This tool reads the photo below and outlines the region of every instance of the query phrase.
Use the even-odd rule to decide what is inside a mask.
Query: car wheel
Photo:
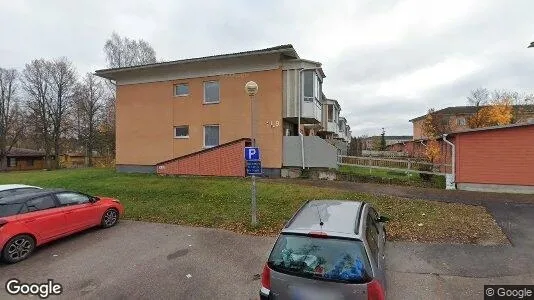
[[[117,224],[119,220],[119,214],[117,210],[113,208],[109,208],[111,209],[106,210],[103,216],[102,215],[101,226],[104,228],[108,228],[113,226]]]
[[[4,247],[2,251],[2,259],[7,263],[16,263],[25,259],[34,251],[35,247],[35,240],[31,236],[23,234],[24,235],[18,235],[9,240]]]

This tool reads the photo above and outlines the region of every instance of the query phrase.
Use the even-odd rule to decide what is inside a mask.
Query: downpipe
[[[455,172],[455,145],[448,140],[447,139],[447,134],[443,134],[442,137],[443,141],[451,146],[451,159],[452,177],[452,181],[454,184],[454,189],[456,189]]]

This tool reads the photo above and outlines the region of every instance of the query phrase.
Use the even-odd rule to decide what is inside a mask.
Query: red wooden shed
[[[452,133],[449,138],[455,144],[455,180],[457,188],[463,190],[505,192],[534,194],[534,123],[522,123],[509,125],[475,129]]]

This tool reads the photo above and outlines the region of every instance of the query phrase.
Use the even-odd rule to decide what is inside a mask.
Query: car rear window
[[[339,281],[351,283],[361,283],[369,281],[372,273],[363,243],[357,240],[333,238],[318,238],[302,235],[297,235],[283,234],[278,239],[268,260],[268,264],[273,270],[294,275],[332,281]]]
[[[0,217],[9,217],[7,216],[17,215],[20,211],[23,205],[24,204],[16,203],[3,203],[5,204],[0,203]]]

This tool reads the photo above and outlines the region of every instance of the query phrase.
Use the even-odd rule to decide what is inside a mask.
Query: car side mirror
[[[379,216],[376,221],[382,223],[388,222],[390,219],[389,217],[383,216]]]
[[[89,201],[92,203],[94,203],[98,201],[99,199],[99,198],[95,196],[91,196],[93,197],[90,197]]]

